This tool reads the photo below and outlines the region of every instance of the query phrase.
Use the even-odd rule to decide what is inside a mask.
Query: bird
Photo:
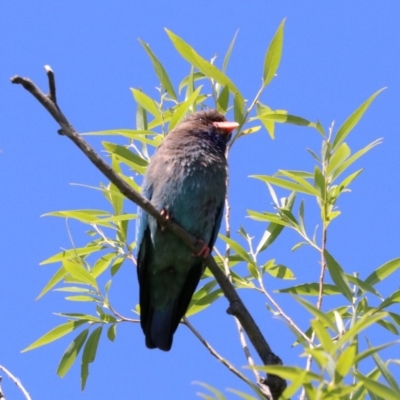
[[[204,246],[199,253],[193,254],[187,245],[171,231],[158,223],[155,219],[139,207],[136,230],[137,256],[137,269],[139,285],[140,319],[142,329],[144,333],[146,346],[151,349],[157,348],[164,351],[171,350],[174,334],[182,318],[185,314],[204,270],[204,260],[210,253],[216,241],[222,218],[227,188],[227,170],[226,149],[232,133],[238,126],[238,122],[228,122],[224,115],[213,109],[198,111],[188,115],[184,120],[168,133],[150,161],[142,183],[142,195],[150,201],[165,218],[173,220],[198,240]]]

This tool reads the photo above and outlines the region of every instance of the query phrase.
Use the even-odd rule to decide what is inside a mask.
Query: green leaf
[[[285,112],[280,112],[277,110],[269,113],[264,113],[256,117],[250,118],[249,122],[254,120],[269,121],[273,121],[279,123],[285,123],[302,126],[306,126],[310,127],[315,128],[316,124],[312,122],[301,117],[296,116],[289,114]]]
[[[325,200],[326,196],[326,184],[325,179],[322,173],[322,172],[318,166],[315,166],[314,173],[314,186],[317,190],[319,192],[318,195],[322,200]]]
[[[202,86],[199,86],[189,97],[185,102],[179,104],[179,105],[176,109],[171,119],[169,126],[169,131],[170,131],[183,119],[187,112],[193,104],[195,104],[197,98],[201,90]]]
[[[382,309],[387,307],[393,304],[398,303],[400,302],[400,290],[397,290],[389,296],[385,298],[385,300],[380,304],[379,308]]]
[[[282,231],[284,227],[285,226],[277,224],[271,222],[268,226],[263,235],[258,245],[256,250],[256,254],[258,254],[266,249],[272,244]]]
[[[105,271],[107,270],[111,262],[116,255],[116,253],[110,253],[103,256],[97,260],[93,267],[91,271],[91,274],[96,278],[100,275]]]
[[[87,322],[93,322],[100,323],[103,321],[102,320],[95,316],[87,314],[77,313],[58,313],[55,315],[58,315],[70,319],[72,318],[80,320]]]
[[[107,336],[110,341],[113,343],[116,337],[116,328],[117,326],[114,322],[109,328],[107,332]]]
[[[294,273],[287,267],[283,265],[274,263],[275,260],[269,260],[262,268],[263,273],[267,272],[267,273],[276,278],[287,280],[290,280],[295,279]]]
[[[393,390],[394,390],[400,394],[400,388],[395,379],[389,370],[387,366],[382,360],[379,356],[377,352],[373,352],[372,355],[376,365],[384,378],[389,384]],[[368,345],[371,349],[371,345],[368,339],[367,338]]]
[[[95,359],[96,354],[98,345],[102,330],[102,327],[100,326],[93,331],[89,337],[84,348],[82,359],[81,372],[81,386],[82,390],[84,390],[89,373],[89,364],[93,362]]]
[[[183,88],[189,85],[192,89],[193,88],[193,84],[194,82],[199,80],[206,79],[206,77],[203,73],[199,72],[193,72],[192,74],[193,66],[191,69],[191,73],[186,77],[182,80],[179,86],[179,94]],[[193,91],[192,92],[188,94],[190,95]]]
[[[57,270],[57,271],[51,278],[42,290],[36,299],[37,300],[39,299],[50,290],[58,283],[63,279],[66,273],[66,270],[62,267]]]
[[[377,353],[386,348],[393,345],[398,344],[399,344],[399,340],[388,343],[385,343],[381,345],[374,347],[370,347],[366,350],[356,355],[355,359],[355,363],[357,363],[357,364],[364,359],[372,355],[373,354]]]
[[[99,217],[110,216],[111,213],[100,210],[92,210],[83,209],[79,210],[69,210],[52,212],[41,215],[44,216],[52,216],[66,218],[70,218],[75,219],[84,223],[90,224],[94,221],[99,221]],[[109,223],[104,225],[109,226]]]
[[[304,378],[304,382],[321,381],[322,377],[315,373],[307,370],[305,374],[303,369],[296,367],[285,366],[279,365],[269,365],[267,366],[259,366],[253,367],[260,371],[267,372],[268,374],[272,374],[291,381],[296,380],[299,374],[303,374]]]
[[[102,143],[105,149],[117,157],[117,159],[123,162],[136,171],[142,174],[144,173],[148,164],[148,161],[135,154],[125,147],[112,143],[103,141]]]
[[[220,297],[224,294],[222,292],[219,288],[197,299],[193,302],[193,298],[186,315],[186,317],[192,316],[193,315],[201,311],[209,306],[214,302]]]
[[[357,351],[357,347],[355,343],[354,343],[349,346],[345,348],[343,352],[339,356],[336,367],[336,377],[335,382],[337,384],[345,378],[353,366]]]
[[[306,296],[319,296],[319,283],[306,283],[282,289],[276,290],[274,292],[281,293],[288,293]],[[323,295],[334,295],[342,293],[340,292],[335,285],[325,284],[323,286]]]
[[[131,88],[134,97],[136,102],[143,108],[147,111],[151,113],[154,117],[158,117],[161,114],[159,109],[155,101],[150,97],[141,91],[133,88]]]
[[[339,129],[334,139],[333,144],[333,149],[336,149],[345,139],[351,131],[357,124],[374,99],[382,92],[385,88],[379,90],[372,95],[349,117]]]
[[[215,400],[226,400],[226,398],[220,391],[213,387],[207,384],[200,382],[195,381],[194,384],[199,385],[207,389],[212,393],[213,393],[215,397],[212,398],[212,397],[204,395],[200,396],[203,397],[204,399]],[[201,393],[197,393],[198,395]]]
[[[100,301],[98,298],[90,296],[78,295],[74,296],[67,296],[65,299],[69,301],[86,302],[98,302]]]
[[[234,98],[234,120],[240,124],[244,124],[245,120],[245,103],[243,98],[239,92],[236,92]]]
[[[382,139],[378,139],[373,142],[369,144],[365,147],[357,152],[337,167],[335,171],[333,171],[332,176],[333,181],[352,164],[359,158],[363,155],[369,151],[374,147],[382,143]]]
[[[329,316],[307,301],[298,296],[294,296],[296,300],[304,306],[308,311],[322,322],[328,327],[332,329],[335,333],[336,332],[336,328],[332,320]]]
[[[263,124],[272,140],[273,139],[275,138],[274,132],[275,124],[275,122],[274,121],[265,119],[261,119],[262,124]],[[268,114],[272,112],[272,111],[268,106],[264,105],[259,102],[257,102],[257,108],[256,106],[257,114],[257,115]]]
[[[311,321],[311,325],[317,337],[321,344],[322,348],[320,349],[314,349],[323,353],[325,359],[327,358],[325,352],[333,353],[332,352],[332,350],[334,346],[333,343],[332,339],[327,330],[324,326],[320,321],[316,319]],[[322,365],[327,363],[322,363],[320,362],[321,366]]]
[[[83,136],[117,136],[115,135],[126,137],[126,138],[139,140],[146,136],[156,136],[159,134],[153,131],[147,130],[147,124],[145,127],[141,128],[138,126],[137,130],[133,129],[116,129],[99,131],[91,132],[87,132],[80,134]],[[145,122],[140,122],[143,124]]]
[[[351,152],[350,148],[349,147],[346,143],[342,143],[333,153],[331,157],[327,166],[327,175],[330,175],[335,169],[337,167],[345,160],[350,156]]]
[[[111,276],[114,276],[118,271],[122,265],[124,261],[124,258],[118,258],[114,260],[111,269]]]
[[[227,110],[229,102],[229,96],[230,94],[228,86],[224,86],[219,95],[217,101],[217,110],[222,113],[225,114]]]
[[[349,274],[345,274],[348,280],[348,281],[357,286],[364,291],[370,292],[371,293],[382,299],[382,297],[377,290],[374,289],[373,286],[370,285],[364,281],[360,279]]]
[[[238,93],[241,97],[240,92],[231,80],[221,71],[215,66],[201,57],[193,48],[182,39],[169,30],[165,29],[169,37],[173,44],[176,49],[184,59],[194,66],[205,75],[210,78],[214,80],[223,86],[228,86],[230,91],[234,94]]]
[[[326,249],[324,253],[326,262],[330,275],[336,286],[347,299],[351,302],[353,295],[351,290],[346,276],[342,268],[337,262],[330,254]]]
[[[80,326],[86,323],[86,321],[70,321],[66,323],[60,325],[54,328],[41,337],[26,348],[21,351],[24,352],[37,348],[52,342],[62,337],[71,332]]]
[[[349,328],[338,340],[337,345],[339,349],[344,343],[352,341],[356,335],[378,321],[387,317],[389,313],[383,312],[378,312],[373,314],[371,313],[364,314],[359,320],[354,323],[354,325]]]
[[[279,26],[270,44],[265,57],[263,71],[263,85],[266,86],[269,84],[275,75],[280,63],[282,51],[283,43],[283,34],[284,30],[285,18]]]
[[[93,287],[98,290],[98,288],[96,280],[93,275],[80,264],[72,262],[68,260],[64,260],[63,262],[63,266],[64,268],[72,277],[77,279]]]
[[[371,286],[373,286],[378,283],[382,281],[400,268],[400,258],[396,258],[387,262],[379,267],[366,278],[365,283]]]
[[[303,174],[294,173],[290,171],[283,170],[279,170],[279,175],[281,175],[289,178],[306,189],[307,189],[308,192],[312,193],[316,196],[318,196],[322,197],[317,187],[312,185],[305,179],[301,176]],[[314,179],[315,179],[315,174],[313,175]]]
[[[232,249],[234,249],[237,254],[244,260],[250,263],[254,263],[254,262],[251,257],[243,247],[238,243],[232,239],[229,238],[219,233],[218,237],[228,244]]]
[[[88,247],[77,248],[66,250],[63,251],[41,262],[40,265],[44,265],[57,262],[62,261],[66,259],[73,259],[80,256],[88,255],[94,252],[99,251],[104,249],[104,246],[86,246]]]
[[[356,378],[360,380],[367,389],[378,396],[382,397],[386,400],[398,400],[400,397],[400,393],[397,391],[395,391],[388,387],[378,382],[374,379],[370,379],[359,373],[355,373]]]
[[[169,77],[166,71],[161,63],[150,48],[148,44],[144,43],[140,38],[139,41],[142,45],[146,51],[150,58],[156,73],[163,87],[170,97],[176,101],[178,100]]]
[[[64,377],[71,367],[75,361],[88,335],[89,329],[85,329],[76,337],[68,347],[64,353],[57,369],[57,374],[62,378]]]
[[[228,64],[230,59],[231,54],[235,43],[238,32],[238,30],[237,30],[234,35],[233,39],[232,40],[225,56],[223,62],[222,72],[225,73],[227,69]]]
[[[315,188],[310,189],[310,188],[287,180],[275,177],[263,175],[251,175],[250,177],[257,179],[258,179],[267,183],[273,184],[280,187],[290,190],[298,192],[304,193],[315,196],[317,192]]]
[[[285,221],[283,221],[281,217],[276,214],[268,213],[267,212],[261,213],[250,210],[247,210],[247,212],[252,219],[263,222],[266,221],[274,223],[278,225],[287,226],[291,226],[290,224]]]

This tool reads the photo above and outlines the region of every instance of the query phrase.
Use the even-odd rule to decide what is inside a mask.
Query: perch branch
[[[23,393],[26,400],[31,400],[31,398],[29,394],[21,383],[19,379],[13,375],[10,371],[7,370],[4,366],[0,365],[0,370],[2,370],[15,384],[22,392]],[[4,399],[5,400],[5,397],[3,393],[1,392],[0,391],[1,396],[0,399]]]
[[[92,148],[76,131],[63,114],[55,101],[55,85],[54,74],[50,67],[46,65],[45,69],[49,79],[50,95],[45,95],[30,79],[17,76],[11,78],[12,84],[20,84],[39,101],[52,116],[61,128],[58,133],[67,137],[75,143],[98,169],[115,185],[124,196],[138,205],[161,224],[178,236],[195,254],[199,252],[202,246],[200,242],[176,223],[163,217],[152,203],[143,197],[129,186]],[[282,364],[280,358],[274,354],[251,315],[224,273],[218,266],[211,255],[204,261],[215,277],[229,303],[228,313],[238,318],[264,365],[273,365]],[[268,375],[264,383],[269,387],[273,399],[277,399],[286,386],[286,381],[273,375]]]

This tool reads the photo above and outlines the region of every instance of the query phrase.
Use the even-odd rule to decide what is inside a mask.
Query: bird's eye
[[[198,117],[196,120],[204,122],[206,120],[202,117]]]

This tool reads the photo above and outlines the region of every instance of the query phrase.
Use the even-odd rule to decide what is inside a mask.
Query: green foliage
[[[266,52],[260,89],[250,102],[226,73],[236,36],[232,40],[220,69],[215,62],[204,59],[186,42],[171,31],[165,31],[180,56],[189,63],[190,70],[177,86],[173,84],[164,66],[145,42],[140,41],[150,59],[160,84],[158,97],[154,98],[138,89],[131,89],[137,106],[136,129],[123,129],[86,133],[92,135],[117,136],[125,141],[124,145],[103,141],[103,146],[110,158],[112,168],[134,189],[139,191],[141,178],[149,162],[148,146],[157,147],[162,141],[166,132],[175,127],[187,114],[203,107],[213,107],[224,113],[232,111],[239,126],[230,144],[264,127],[272,139],[275,135],[275,123],[284,123],[308,127],[322,137],[321,156],[308,148],[315,165],[310,171],[287,170],[281,169],[273,175],[252,175],[256,179],[265,183],[274,206],[273,211],[247,210],[248,217],[263,224],[265,233],[257,241],[241,226],[238,238],[220,234],[225,251],[217,249],[215,259],[237,289],[253,290],[264,295],[273,314],[281,316],[294,334],[294,346],[302,345],[307,367],[300,360],[297,366],[284,365],[255,367],[258,371],[276,375],[288,380],[289,384],[281,399],[288,399],[302,391],[310,399],[363,399],[367,397],[394,399],[400,398],[400,389],[389,369],[389,362],[381,359],[378,353],[395,343],[381,343],[374,347],[368,341],[366,346],[361,343],[360,335],[365,335],[372,326],[379,325],[391,334],[398,335],[400,316],[392,311],[391,306],[400,302],[400,290],[382,296],[375,287],[400,269],[400,257],[385,263],[364,279],[354,272],[348,273],[331,251],[327,238],[328,227],[340,214],[338,203],[340,197],[361,174],[362,168],[348,174],[348,168],[381,141],[377,140],[354,152],[345,141],[381,90],[374,93],[334,133],[332,126],[327,135],[321,124],[291,114],[284,110],[273,110],[259,100],[278,70],[282,54],[284,27],[284,20],[280,25]],[[57,372],[60,377],[64,376],[81,354],[81,387],[85,387],[89,373],[89,365],[94,361],[103,331],[111,342],[115,340],[117,327],[122,322],[138,323],[139,319],[124,317],[114,309],[109,294],[112,283],[125,263],[135,263],[135,242],[130,242],[129,230],[137,215],[126,212],[124,198],[112,184],[98,187],[110,204],[110,211],[84,209],[53,212],[45,215],[75,220],[87,227],[88,242],[84,247],[67,249],[43,261],[41,265],[58,264],[58,268],[40,293],[39,298],[51,290],[68,293],[67,301],[87,303],[93,307],[93,313],[58,313],[60,317],[67,320],[41,337],[23,351],[31,350],[50,343],[80,329],[62,356]],[[277,263],[275,258],[264,260],[265,254],[285,228],[293,229],[299,240],[291,250],[297,251],[306,246],[314,250],[320,263],[320,280],[303,282],[279,289],[275,293],[292,295],[302,307],[310,313],[310,324],[305,330],[298,326],[295,316],[289,317],[265,285],[266,280],[278,279],[284,282],[296,279],[294,269]],[[205,271],[202,284],[193,297],[186,316],[191,316],[208,308],[223,294],[209,271]],[[306,212],[316,201],[320,217],[320,229],[310,237]],[[246,381],[256,397],[234,390],[230,391],[243,399],[262,398],[255,385]],[[226,399],[222,393],[208,385],[201,384],[214,395],[198,394],[205,399]],[[322,299],[335,295],[338,304],[333,308],[322,307]],[[275,187],[288,191],[287,197],[278,199]],[[305,300],[306,296],[316,301],[312,303]],[[141,313],[137,305],[133,313]],[[375,306],[369,305],[372,295]],[[301,198],[298,208],[295,198]]]

